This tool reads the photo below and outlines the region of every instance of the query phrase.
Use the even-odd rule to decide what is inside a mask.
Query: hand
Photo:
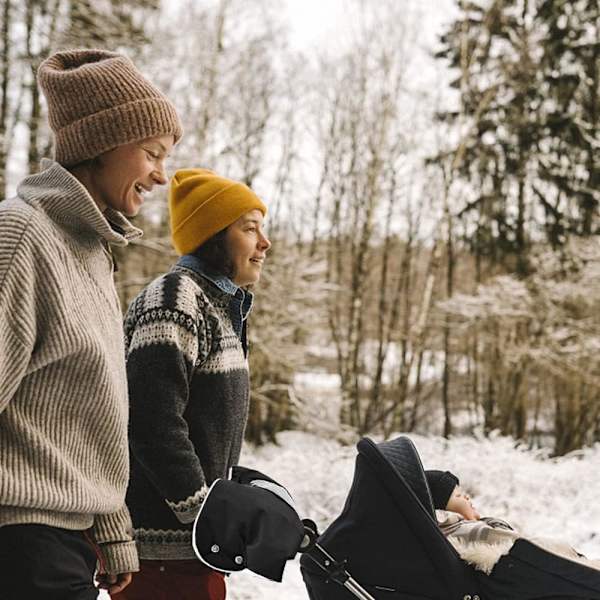
[[[132,573],[111,574],[107,573],[99,573],[97,576],[97,580],[100,588],[108,591],[109,595],[114,595],[124,590],[132,581]]]

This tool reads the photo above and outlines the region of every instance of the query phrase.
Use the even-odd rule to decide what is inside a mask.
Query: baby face
[[[467,520],[478,520],[480,516],[473,506],[470,497],[458,485],[454,489],[446,507],[446,510],[455,512],[461,515]]]

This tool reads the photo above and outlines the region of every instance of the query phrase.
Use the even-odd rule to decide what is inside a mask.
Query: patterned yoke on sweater
[[[155,280],[138,295],[129,308],[125,321],[127,367],[130,401],[131,478],[127,496],[140,558],[150,560],[178,560],[195,558],[191,543],[192,524],[209,487],[215,479],[226,477],[230,468],[238,462],[248,413],[249,377],[245,345],[245,320],[241,332],[237,333],[231,318],[232,296],[199,270],[176,265],[171,271]]]

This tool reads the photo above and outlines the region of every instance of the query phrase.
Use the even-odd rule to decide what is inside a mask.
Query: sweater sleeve
[[[92,533],[95,541],[99,548],[103,563],[100,564],[100,571],[115,574],[139,571],[139,565],[136,545],[133,540],[131,519],[127,508],[124,504],[121,509],[114,513],[98,515],[95,518]]]
[[[9,213],[0,216],[0,413],[4,411],[16,392],[25,374],[32,356],[36,335],[36,299],[37,295],[35,263],[31,249],[26,237],[27,222],[23,219],[18,219]]]
[[[134,457],[180,522],[191,523],[198,512],[207,490],[204,472],[189,436],[185,413],[189,399],[191,375],[196,364],[206,352],[207,337],[203,317],[184,312],[180,309],[164,306],[145,311],[138,316],[128,337],[127,370],[130,399],[130,447]]]

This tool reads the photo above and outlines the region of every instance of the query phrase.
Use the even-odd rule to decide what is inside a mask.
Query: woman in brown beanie
[[[192,525],[210,485],[218,478],[223,478],[238,461],[247,418],[249,391],[246,325],[253,297],[246,287],[257,282],[270,244],[262,229],[266,206],[247,186],[201,169],[178,170],[171,182],[169,201],[173,243],[181,257],[172,269],[145,288],[129,306],[125,323],[127,367],[130,395],[131,480],[127,495],[142,567],[130,587],[112,600],[222,600],[226,596],[223,576],[200,563],[194,553],[191,540]]]
[[[126,587],[139,561],[131,533],[131,520],[124,502],[129,473],[127,432],[128,402],[120,307],[113,280],[111,245],[123,246],[142,234],[124,218],[136,214],[146,194],[156,185],[165,185],[164,158],[181,136],[181,126],[173,105],[122,55],[101,50],[72,50],[56,53],[41,64],[37,80],[47,99],[49,121],[55,137],[55,160],[42,163],[42,171],[21,181],[16,198],[0,202],[0,595],[3,600],[92,600],[99,595],[93,579],[97,567],[99,584],[114,594]]]

